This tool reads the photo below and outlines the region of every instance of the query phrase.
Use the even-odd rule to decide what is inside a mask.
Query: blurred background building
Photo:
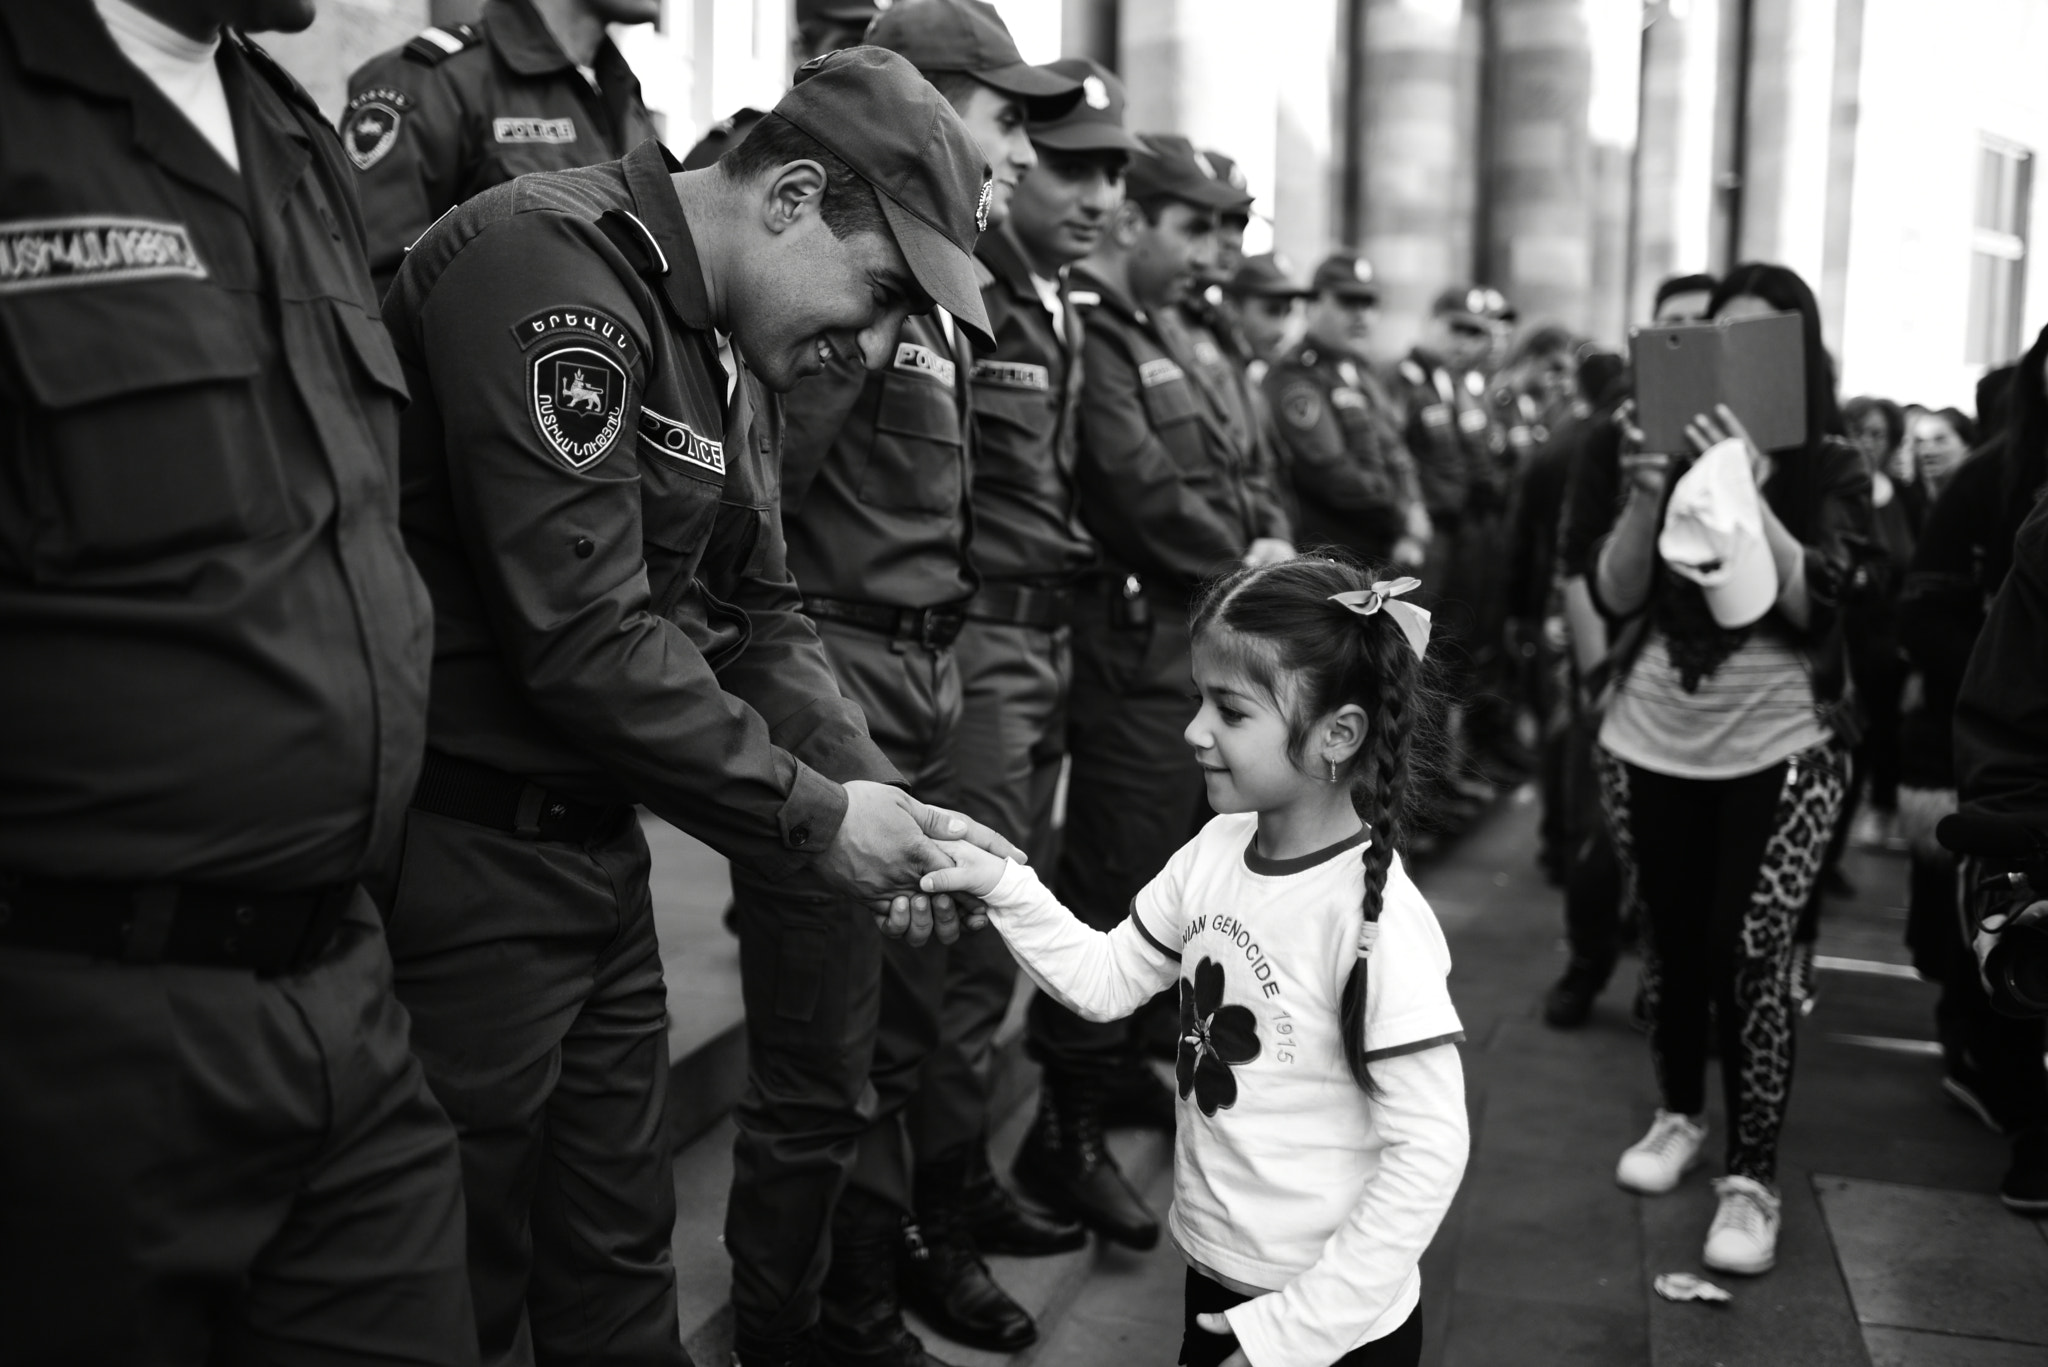
[[[2036,158],[2048,137],[2048,0],[996,0],[1028,60],[1085,53],[1118,69],[1130,87],[1135,127],[1178,130],[1239,160],[1260,200],[1250,247],[1277,246],[1303,272],[1333,244],[1355,244],[1375,263],[1388,292],[1381,341],[1389,355],[1407,347],[1439,288],[1465,279],[1498,285],[1529,321],[1556,321],[1618,344],[1663,276],[1761,258],[1793,265],[1820,293],[1846,393],[1873,391],[1934,404],[1966,403],[1978,373],[2017,354],[2048,313],[2048,275],[2030,270]],[[773,104],[789,69],[790,0],[667,0],[661,24],[618,35],[677,151],[737,106]],[[338,112],[348,71],[428,24],[472,18],[481,0],[326,0],[307,34],[265,39],[329,110]]]

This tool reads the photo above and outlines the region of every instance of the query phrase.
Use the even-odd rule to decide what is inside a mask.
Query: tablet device
[[[1716,405],[1725,402],[1741,420],[1760,449],[1767,452],[1802,446],[1806,440],[1804,356],[1801,318],[1796,314],[1778,314],[1752,318],[1644,326],[1631,332],[1631,360],[1635,377],[1636,419],[1644,434],[1644,450],[1690,455],[1685,427],[1698,413],[1712,414]]]

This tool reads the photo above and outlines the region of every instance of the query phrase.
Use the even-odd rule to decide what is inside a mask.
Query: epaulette
[[[1403,378],[1413,385],[1420,386],[1427,382],[1427,374],[1421,365],[1412,358],[1406,358],[1400,362],[1399,371]]]
[[[608,211],[597,220],[596,225],[642,276],[662,277],[668,275],[669,263],[661,247],[643,221],[628,211],[614,208]]]
[[[230,37],[256,70],[279,94],[311,115],[319,123],[332,129],[329,121],[309,92],[264,48],[239,30],[229,29]]]
[[[404,53],[408,58],[430,66],[438,65],[449,57],[483,42],[483,34],[473,25],[464,23],[443,27],[430,27],[405,44]]]
[[[1069,294],[1069,302],[1076,308],[1099,306],[1102,302],[1100,294],[1095,291],[1073,290]]]

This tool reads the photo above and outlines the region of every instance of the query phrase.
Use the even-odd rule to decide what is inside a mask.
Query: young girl
[[[958,843],[946,846],[959,867],[925,876],[924,889],[974,894],[1037,984],[1082,1016],[1105,1021],[1126,1015],[1178,978],[1181,1004],[1176,1189],[1169,1228],[1188,1264],[1182,1362],[1190,1367],[1359,1367],[1417,1363],[1421,1344],[1418,1261],[1456,1192],[1468,1148],[1457,1017],[1447,992],[1448,950],[1430,909],[1396,857],[1427,614],[1397,599],[1415,580],[1376,584],[1351,564],[1308,558],[1237,572],[1208,589],[1193,609],[1193,671],[1201,708],[1185,731],[1217,815],[1135,899],[1130,917],[1108,934],[1085,927],[1051,897],[1032,871]]]

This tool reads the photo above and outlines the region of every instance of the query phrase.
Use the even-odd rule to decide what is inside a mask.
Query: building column
[[[1487,244],[1488,281],[1505,291],[1527,322],[1557,322],[1580,332],[1587,328],[1595,215],[1593,149],[1589,121],[1593,77],[1587,0],[1494,0],[1490,37]]]
[[[1717,197],[1716,168],[1722,8],[1720,0],[1652,0],[1646,10],[1642,41],[1640,113],[1634,189],[1635,217],[1632,248],[1629,323],[1648,320],[1657,285],[1668,276],[1721,269],[1712,252]]]

